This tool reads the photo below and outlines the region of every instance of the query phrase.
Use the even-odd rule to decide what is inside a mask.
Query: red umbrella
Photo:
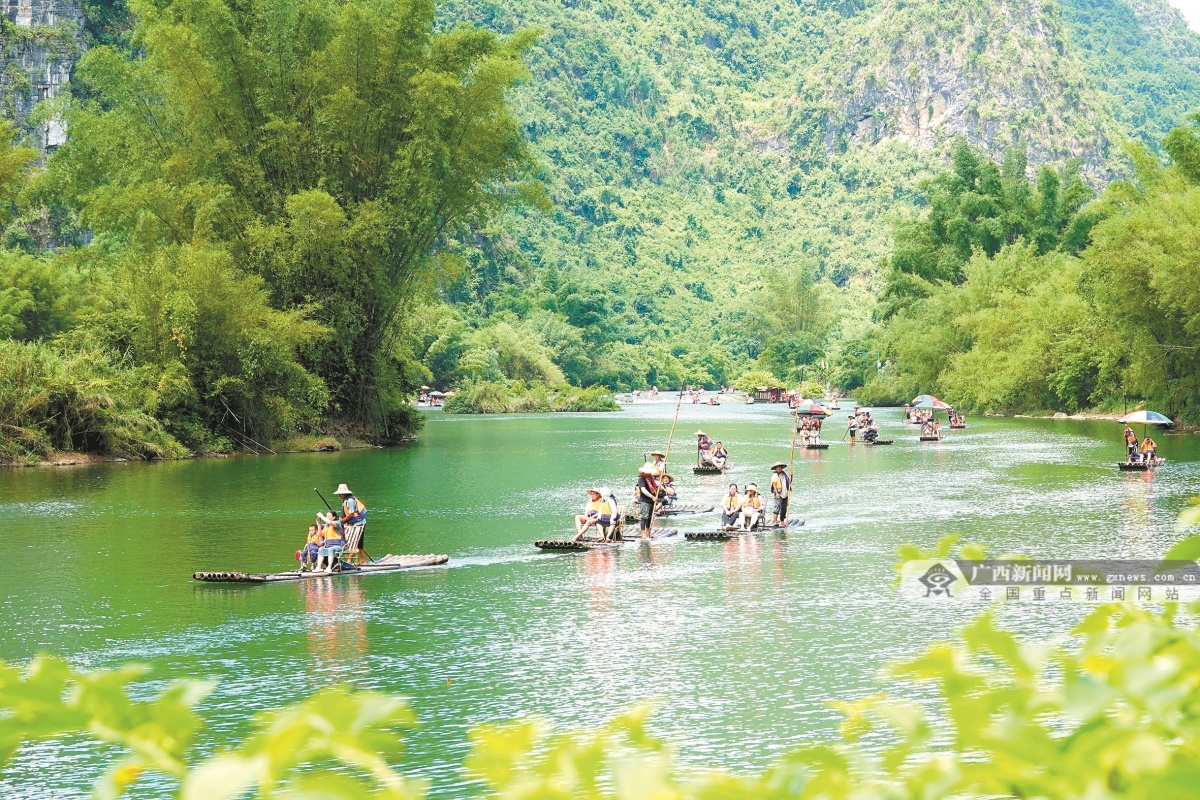
[[[831,413],[814,400],[808,399],[803,399],[797,402],[794,414],[798,415],[828,417]]]
[[[926,394],[927,395],[921,395],[913,399],[910,405],[914,408],[924,410],[936,410],[947,411],[952,410],[952,407],[934,396]]]

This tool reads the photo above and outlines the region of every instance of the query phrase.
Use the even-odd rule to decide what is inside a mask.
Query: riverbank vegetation
[[[930,209],[922,218],[899,226],[886,289],[880,301],[883,321],[874,335],[890,363],[858,392],[865,402],[902,402],[920,392],[933,391],[956,406],[987,411],[1077,411],[1090,408],[1118,408],[1130,398],[1191,422],[1200,418],[1200,303],[1197,299],[1196,234],[1200,214],[1200,131],[1195,124],[1174,129],[1162,143],[1170,161],[1165,167],[1148,148],[1130,144],[1131,179],[1110,184],[1096,200],[1073,172],[1042,169],[1035,185],[1025,180],[1021,163],[998,167],[960,144],[951,170],[929,184]]]
[[[0,255],[0,336],[10,340],[3,350],[5,418],[0,459],[38,458],[50,449],[87,449],[142,456],[225,450],[319,432],[330,425],[374,441],[402,438],[418,424],[410,399],[425,373],[405,349],[400,324],[424,288],[456,265],[441,243],[510,203],[538,199],[532,159],[505,97],[527,75],[523,59],[533,35],[500,36],[467,25],[436,32],[434,3],[410,0],[362,5],[322,1],[272,11],[211,0],[199,3],[129,3],[136,20],[131,46],[93,47],[77,66],[75,98],[66,109],[71,138],[35,173],[36,151],[14,145],[10,131],[0,143],[0,189],[8,225]]]

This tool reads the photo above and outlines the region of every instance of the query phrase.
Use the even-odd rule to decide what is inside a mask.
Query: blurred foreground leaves
[[[556,734],[537,720],[476,728],[465,768],[489,796],[501,798],[697,798],[852,798],[1031,797],[1054,798],[1192,798],[1200,775],[1200,637],[1195,624],[1199,604],[1150,610],[1130,605],[1102,605],[1091,612],[1064,643],[1028,642],[999,627],[990,613],[978,618],[953,641],[935,644],[915,658],[890,665],[885,672],[894,692],[836,704],[845,717],[839,740],[797,748],[759,775],[681,768],[672,747],[648,731],[649,706],[637,706],[598,731]],[[148,773],[170,776],[175,795],[186,800],[247,797],[328,798],[419,798],[426,786],[401,772],[402,732],[415,717],[404,700],[373,692],[329,688],[295,705],[259,716],[247,740],[205,759],[190,756],[202,722],[194,708],[213,687],[205,682],[172,681],[154,699],[144,700],[147,669],[136,665],[110,671],[77,672],[61,659],[41,656],[24,667],[0,666],[0,760],[7,764],[23,744],[83,733],[124,750],[95,786],[95,797],[117,798]],[[932,685],[937,699],[915,703],[901,698],[914,682]]]

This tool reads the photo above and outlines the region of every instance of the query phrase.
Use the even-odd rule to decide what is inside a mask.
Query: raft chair
[[[366,522],[359,524],[345,526],[344,533],[345,543],[339,557],[341,561],[352,564],[356,563],[355,557],[358,564],[365,564],[370,557],[360,546]]]

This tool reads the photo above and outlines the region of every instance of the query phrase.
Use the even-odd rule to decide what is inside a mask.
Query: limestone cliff
[[[4,12],[0,22],[0,52],[3,62],[0,78],[0,106],[5,117],[16,122],[29,133],[38,147],[44,150],[52,149],[63,142],[66,133],[60,119],[52,112],[36,115],[32,113],[39,102],[55,98],[66,90],[74,65],[84,48],[82,4],[77,0],[0,0]]]
[[[968,0],[962,4],[943,0],[885,0],[869,10],[848,33],[841,48],[821,65],[813,79],[825,82],[827,97],[833,110],[825,134],[826,146],[835,150],[851,142],[865,144],[897,139],[925,148],[936,147],[959,135],[994,154],[1022,140],[1027,144],[1030,165],[1079,157],[1092,179],[1103,180],[1110,144],[1122,136],[1103,100],[1087,82],[1082,67],[1070,49],[1058,5],[1040,0]]]

